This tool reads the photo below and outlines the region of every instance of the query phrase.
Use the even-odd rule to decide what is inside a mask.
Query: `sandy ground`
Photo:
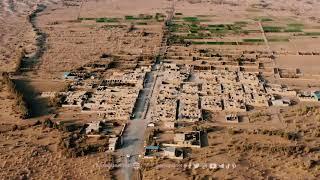
[[[319,57],[317,56],[300,56],[288,55],[286,56],[281,56],[278,58],[277,59],[277,65],[281,68],[298,69],[296,68],[301,69],[302,73],[310,74],[319,75],[320,69],[318,65],[319,65]]]
[[[243,148],[247,146],[257,146],[273,148],[278,147],[289,147],[303,144],[310,147],[316,147],[318,142],[317,137],[316,128],[319,124],[316,120],[318,115],[317,111],[309,114],[309,116],[301,115],[297,118],[296,114],[302,106],[297,106],[283,109],[280,119],[274,121],[274,116],[267,121],[262,115],[257,118],[252,114],[251,119],[257,119],[252,123],[241,123],[236,126],[216,121],[207,124],[211,130],[208,134],[208,145],[200,149],[190,149],[187,151],[188,157],[182,161],[165,159],[153,160],[146,160],[145,165],[142,170],[145,180],[153,177],[175,179],[212,178],[229,178],[244,179],[253,178],[257,179],[274,178],[302,178],[312,179],[319,176],[316,167],[308,168],[308,160],[318,158],[317,151],[315,151],[306,156],[305,152],[297,156],[288,154],[284,152],[276,150],[272,151],[256,148],[244,150]],[[270,130],[276,130],[286,132],[294,132],[297,127],[304,129],[305,133],[301,140],[295,141],[289,140],[278,135],[257,134],[251,133],[257,129]],[[210,164],[226,165],[217,169],[210,169]],[[165,140],[161,135],[158,139]],[[271,112],[264,112],[269,116]],[[195,168],[199,163],[200,167]],[[236,166],[232,167],[233,163]]]
[[[111,54],[133,54],[137,55],[141,54],[154,54],[156,51],[161,38],[160,36],[161,28],[160,24],[156,22],[149,22],[154,25],[146,26],[136,25],[137,31],[127,34],[127,30],[131,22],[126,22],[114,23],[124,26],[124,29],[114,28],[105,28],[106,23],[97,23],[93,20],[77,22],[77,18],[124,18],[125,15],[130,15],[147,14],[154,15],[157,13],[163,13],[163,5],[155,1],[144,7],[147,9],[135,9],[130,6],[133,2],[129,1],[121,1],[120,3],[116,1],[87,1],[80,7],[62,7],[58,5],[47,9],[43,14],[39,16],[39,26],[47,36],[46,50],[44,54],[41,58],[37,72],[42,75],[60,77],[63,71],[69,71],[87,63],[98,60],[102,53]],[[142,30],[151,34],[147,37],[141,37]],[[143,1],[138,1],[133,3],[138,7]],[[110,7],[108,10],[96,7]]]
[[[61,179],[70,178],[83,179],[89,177],[96,179],[111,178],[111,176],[103,165],[108,161],[105,153],[99,153],[80,158],[65,158],[63,154],[58,147],[59,140],[61,133],[56,130],[44,129],[41,127],[34,127],[26,127],[22,130],[11,131],[1,134],[1,146],[0,150],[1,168],[0,175],[4,178],[15,178],[19,179],[23,178],[46,179]]]
[[[17,124],[21,123],[21,119],[20,119],[18,114],[14,111],[14,101],[12,96],[11,93],[8,92],[8,90],[7,86],[3,83],[1,81],[0,92],[0,96],[1,100],[0,107],[2,113],[1,114],[0,118],[2,119],[1,123],[5,126],[8,125],[10,126],[17,123]]]
[[[31,24],[28,21],[27,17],[36,7],[37,3],[47,5],[55,3],[55,1],[39,0],[41,1],[33,0],[19,0],[15,1],[11,0],[5,0],[0,3],[0,53],[0,71],[14,71],[16,64],[18,56],[23,49],[27,54],[33,54],[36,50],[36,40],[35,42],[36,35],[32,28]]]

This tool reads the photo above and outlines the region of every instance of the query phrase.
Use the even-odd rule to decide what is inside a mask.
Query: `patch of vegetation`
[[[287,28],[289,29],[285,29],[284,32],[303,32],[303,30],[298,28]]]
[[[237,45],[237,43],[235,42],[226,42],[212,41],[207,41],[209,42],[203,41],[201,42],[197,41],[193,41],[192,44],[201,45]]]
[[[97,18],[96,21],[97,23],[110,22],[119,22],[119,19],[117,18]]]
[[[258,17],[253,19],[256,21],[267,22],[273,21],[274,20],[268,17]]]
[[[236,25],[244,26],[248,24],[248,22],[244,21],[237,21],[233,23]]]
[[[265,22],[273,21],[273,19],[265,17],[264,17],[260,19],[260,21]]]
[[[198,34],[194,33],[190,33],[192,34],[188,34],[187,36],[181,36],[185,39],[202,39],[210,37],[209,36],[199,33]]]
[[[303,25],[301,24],[288,24],[288,26],[286,27],[270,26],[263,26],[264,31],[267,32],[303,32],[302,27],[303,29]]]
[[[127,26],[126,25],[112,24],[107,24],[109,25],[105,25],[101,26],[101,28],[106,29],[119,28],[126,28]]]
[[[242,33],[241,26],[244,26],[239,24],[238,25],[230,24],[218,24],[200,25],[194,23],[190,24],[181,23],[183,24],[173,23],[169,25],[169,30],[172,32],[181,32],[186,33],[188,32],[193,34],[198,33],[205,33],[202,31],[209,31],[210,33],[217,34],[224,34],[229,32],[233,32]]]
[[[125,20],[149,20],[153,18],[153,16],[151,15],[141,14],[137,17],[129,15],[125,16]]]
[[[198,22],[199,21],[198,17],[184,17],[183,20],[187,22]]]
[[[138,19],[133,16],[125,16],[125,19],[128,20],[135,20]]]
[[[146,22],[136,22],[136,25],[148,25],[148,23]]]
[[[192,41],[192,44],[198,45],[202,45],[207,44],[207,42],[203,42],[202,40],[202,42],[196,41]]]
[[[266,32],[281,32],[283,29],[283,27],[273,26],[263,26],[263,30]]]
[[[208,45],[236,45],[236,42],[207,42]]]
[[[239,32],[247,35],[250,34],[250,31],[246,30],[244,30],[242,31]]]
[[[246,11],[251,12],[261,12],[261,10],[253,7],[251,8],[247,8]]]
[[[287,25],[289,26],[287,27],[293,27],[298,28],[296,27],[301,28],[305,27],[304,26],[303,24],[299,23],[291,23]]]
[[[288,24],[287,28],[283,31],[286,32],[303,32],[302,27],[303,29],[303,24]]]
[[[210,28],[224,28],[228,25],[226,24],[211,24],[207,26]]]
[[[264,42],[264,40],[262,39],[243,39],[244,42]]]
[[[307,36],[320,36],[320,32],[305,32],[304,35]]]
[[[164,14],[160,13],[156,13],[155,18],[156,20],[160,22],[164,21],[166,16]]]
[[[192,33],[198,33],[198,30],[192,29],[189,31]]]
[[[198,17],[213,17],[215,15],[195,15]]]
[[[289,42],[289,37],[269,37],[267,38],[269,42]]]
[[[250,33],[260,33],[260,30],[250,29],[252,30],[244,30]]]
[[[97,18],[78,18],[78,20],[82,21],[83,20],[95,20]]]
[[[174,32],[181,32],[183,28],[184,30],[186,27],[186,26],[179,24],[172,23],[171,25],[170,23],[169,30],[169,31]]]
[[[168,38],[167,42],[168,40],[168,44],[184,44],[185,42],[183,37],[176,35],[172,35]]]
[[[224,29],[220,29],[218,28],[216,29],[209,29],[210,33],[217,34],[224,34],[228,32]]]
[[[265,43],[263,42],[238,42],[238,45],[262,45]]]
[[[237,24],[217,24],[215,25],[208,25],[208,30],[212,33],[226,33],[232,31],[237,33],[241,32],[242,28],[243,25]]]
[[[88,20],[96,21],[97,23],[110,22],[119,22],[120,18],[111,18],[104,17],[100,18],[78,18],[79,21],[86,20],[90,21]]]

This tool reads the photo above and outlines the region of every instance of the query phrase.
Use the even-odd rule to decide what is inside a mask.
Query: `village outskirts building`
[[[276,100],[272,100],[271,102],[273,106],[286,107],[291,105],[291,100],[289,99],[274,99]]]
[[[298,94],[297,95],[297,99],[298,97],[299,101],[308,102],[316,102],[320,101],[320,91],[314,91],[312,92],[305,92]]]
[[[197,148],[201,148],[202,144],[201,143],[201,132],[199,131],[188,131],[190,132],[176,133],[174,136],[174,144],[169,144],[165,143],[161,144],[166,147],[184,147]]]
[[[240,121],[239,120],[239,116],[236,114],[229,114],[227,115],[226,115],[225,119],[227,123],[239,123]]]
[[[175,147],[167,147],[163,149],[164,153],[163,151],[163,156],[170,159],[178,159],[180,160],[184,158],[183,150]]]
[[[315,91],[311,93],[311,95],[316,101],[320,101],[320,91]]]
[[[111,137],[113,138],[109,138],[109,145],[108,150],[114,152],[116,150],[118,143],[118,139],[120,138],[116,137]]]

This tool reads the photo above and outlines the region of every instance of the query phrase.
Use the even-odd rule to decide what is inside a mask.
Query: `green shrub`
[[[200,20],[196,17],[184,17],[183,20],[187,22],[197,22]]]

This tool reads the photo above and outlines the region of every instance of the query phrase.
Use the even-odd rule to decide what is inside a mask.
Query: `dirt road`
[[[167,36],[169,36],[169,33],[165,33],[167,30],[167,26],[170,22],[173,17],[174,11],[174,6],[175,2],[173,1],[167,16],[167,19],[164,25],[164,36],[159,49],[159,55],[156,59],[151,72],[146,75],[144,83],[144,88],[140,91],[138,99],[136,105],[135,103],[134,117],[127,128],[123,136],[123,147],[119,151],[125,166],[122,167],[121,172],[124,176],[124,180],[129,180],[133,175],[134,170],[134,166],[139,162],[139,158],[142,157],[143,148],[144,144],[144,135],[148,124],[151,120],[150,112],[148,110],[153,103],[149,103],[150,99],[154,99],[155,93],[154,95],[155,84],[157,84],[157,77],[159,73],[161,68],[155,68],[161,65],[161,60],[167,49]]]

